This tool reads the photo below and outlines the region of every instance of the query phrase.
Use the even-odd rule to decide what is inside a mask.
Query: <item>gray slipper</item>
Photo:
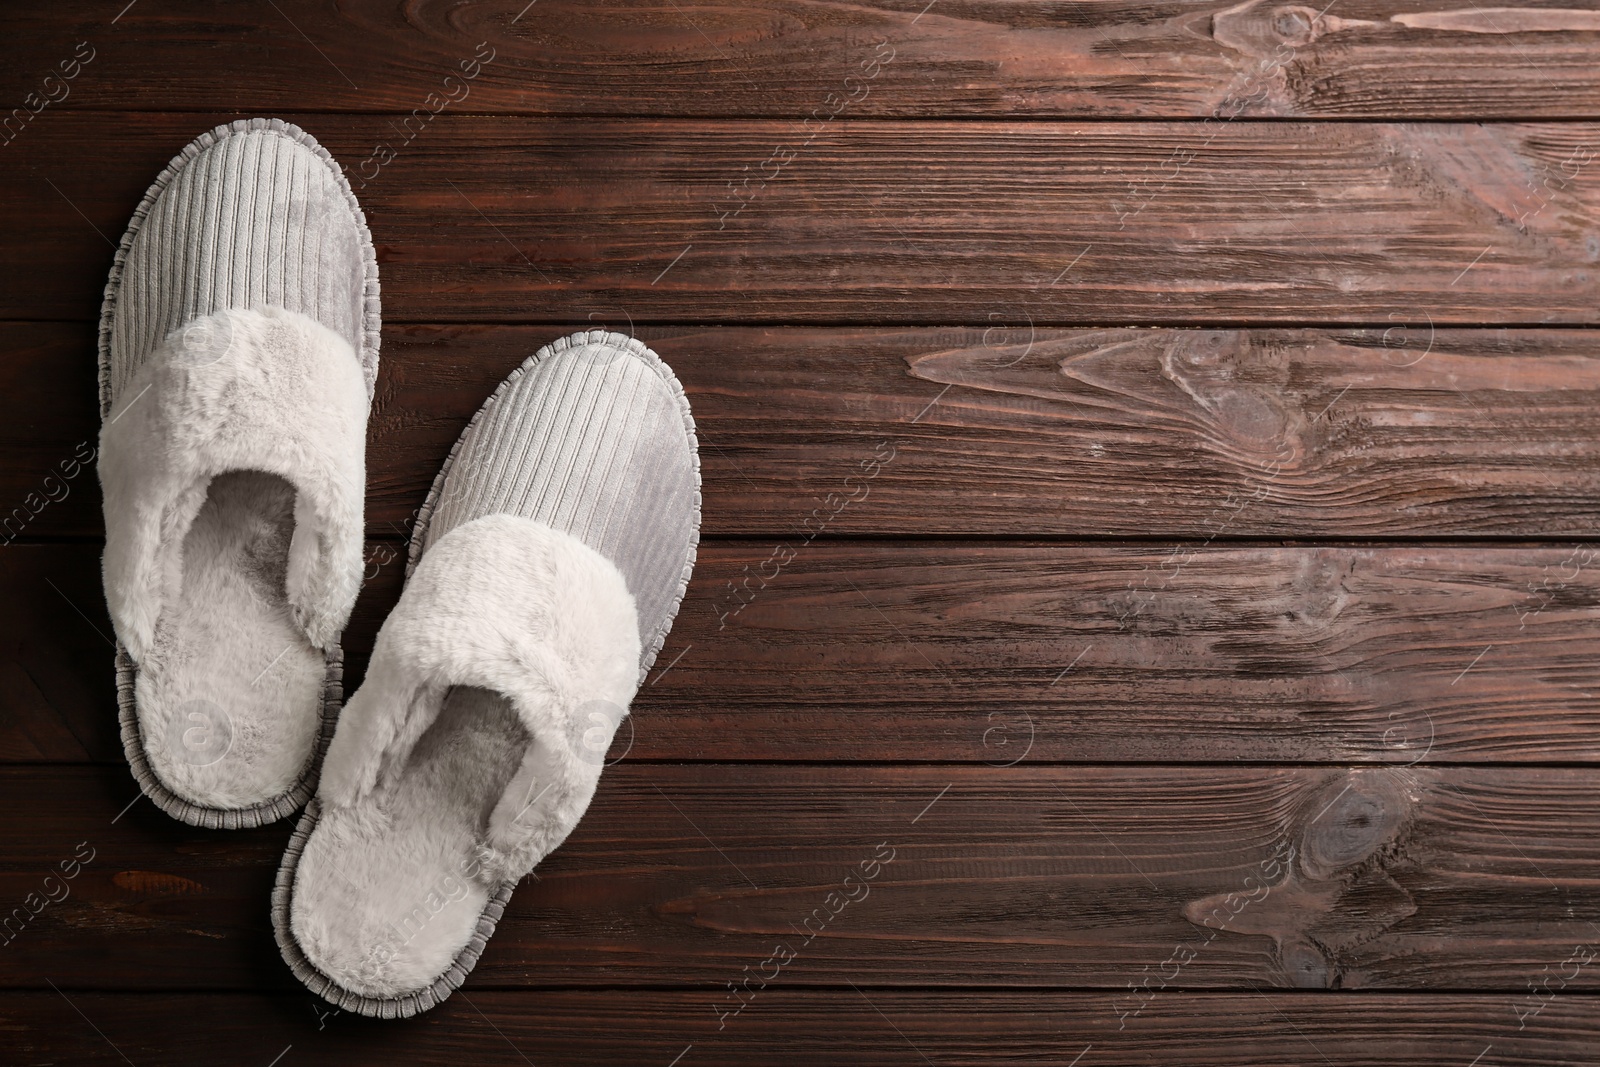
[[[365,219],[338,165],[306,132],[279,120],[255,119],[218,126],[183,148],[148,190],[120,244],[105,292],[99,339],[101,428],[99,462],[107,536],[103,579],[116,636],[119,707],[124,748],[139,785],[165,812],[194,826],[248,828],[288,816],[307,801],[340,701],[342,665],[339,637],[359,589],[362,571],[365,426],[377,369],[380,319],[377,265]]]
[[[504,383],[471,421],[434,484],[413,534],[407,586],[379,634],[366,679],[342,712],[318,789],[287,849],[273,894],[273,920],[281,951],[299,980],[335,1006],[370,1016],[406,1017],[434,1006],[461,985],[482,951],[519,880],[566,838],[590,803],[613,735],[673,623],[696,556],[700,501],[697,443],[687,401],[671,370],[645,345],[617,333],[575,333],[542,349]]]

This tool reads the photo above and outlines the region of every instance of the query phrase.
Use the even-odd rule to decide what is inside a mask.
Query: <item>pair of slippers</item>
[[[464,982],[520,879],[566,838],[591,801],[609,744],[675,617],[696,556],[700,499],[697,442],[686,398],[671,370],[640,341],[602,330],[575,334],[542,348],[499,387],[464,430],[416,517],[402,597],[380,631],[365,679],[343,708],[341,635],[364,578],[365,431],[378,365],[380,315],[377,261],[364,216],[339,166],[309,134],[277,119],[221,125],[187,145],[148,191],[120,245],[106,290],[99,340],[105,591],[118,640],[117,678],[123,746],[141,789],[172,817],[205,828],[257,827],[305,808],[279,871],[270,909],[279,945],[296,977],[336,1007],[378,1017],[405,1017],[434,1006]]]

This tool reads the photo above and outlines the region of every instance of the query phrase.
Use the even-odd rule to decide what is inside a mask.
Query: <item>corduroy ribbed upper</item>
[[[307,315],[346,339],[362,361],[370,395],[377,364],[378,291],[376,269],[364,218],[337,166],[315,140],[295,126],[272,118],[235,121],[201,136],[176,157],[135,217],[131,242],[120,251],[107,292],[109,354],[103,402],[106,408],[167,334],[194,319],[227,308],[280,307]]]
[[[655,353],[635,339],[602,330],[573,334],[541,349],[503,384],[465,431],[437,484],[413,551],[417,557],[451,529],[485,514],[508,513],[535,519],[574,536],[616,564],[636,601],[646,669],[660,647],[681,598],[698,540],[700,494],[697,443],[681,385]]]

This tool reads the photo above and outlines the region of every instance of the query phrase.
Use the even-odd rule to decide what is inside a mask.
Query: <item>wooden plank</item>
[[[1078,4],[1064,12],[1037,5],[995,6],[974,0],[838,2],[762,0],[743,4],[541,1],[414,5],[402,11],[376,0],[332,6],[280,0],[277,11],[220,11],[200,0],[137,6],[126,12],[81,0],[8,15],[15,54],[5,81],[7,107],[41,109],[33,122],[73,108],[282,111],[315,102],[325,110],[409,112],[449,107],[482,113],[800,116],[846,101],[850,114],[877,116],[1082,116],[1218,118],[1264,115],[1508,118],[1600,116],[1600,77],[1593,62],[1600,16],[1594,0],[1567,0],[1552,10],[1511,6],[1481,9],[1459,0],[1344,0],[1335,9],[1226,0]]]
[[[1417,319],[1369,330],[1056,330],[1017,328],[872,329],[640,327],[637,331],[676,369],[690,397],[702,441],[706,534],[772,537],[926,534],[1167,537],[1202,541],[1250,536],[1336,537],[1484,535],[1585,538],[1600,524],[1600,333],[1570,330],[1434,330]],[[91,327],[71,323],[0,323],[0,448],[11,460],[0,471],[0,539],[101,535],[100,503],[93,470],[74,463],[93,449],[98,426]],[[586,324],[580,320],[555,327],[389,326],[369,439],[369,535],[400,538],[460,431],[497,384],[540,345]],[[627,330],[629,321],[614,315],[593,322]]]
[[[646,322],[1103,325],[1109,323],[1592,324],[1600,320],[1600,183],[1593,181],[1596,124],[1015,123],[834,121],[809,127],[791,122],[516,118],[441,114],[386,167],[363,168],[389,120],[362,116],[303,117],[345,167],[374,177],[358,191],[373,223],[390,321],[565,322],[595,316]],[[173,152],[223,116],[62,111],[12,143],[0,182],[0,219],[16,251],[0,268],[0,319],[92,319],[112,250],[141,194]]]
[[[629,740],[641,758],[1014,761],[1247,760],[1418,762],[1597,758],[1593,721],[1600,704],[1600,666],[1593,662],[1600,584],[1588,562],[1600,556],[1594,548],[1336,548],[1268,547],[1190,549],[928,544],[813,544],[786,566],[770,545],[709,545],[658,671],[644,690]]]
[[[14,540],[55,536],[103,536],[102,504],[95,464],[100,424],[94,326],[75,323],[7,323],[0,327],[0,347],[7,355],[0,363],[0,451],[7,459],[0,472],[0,544],[9,546]]]
[[[1012,986],[1106,989],[1108,1007],[1134,1014],[1161,990],[1302,987],[1524,991],[1600,930],[1600,798],[1592,768],[1345,768],[650,765],[622,762],[607,771],[592,808],[567,843],[517,892],[474,976],[480,986],[697,986],[723,992],[783,947],[796,957],[782,968],[782,986]],[[10,817],[0,827],[0,897],[14,921],[0,959],[0,986],[120,989],[291,989],[293,977],[278,962],[268,922],[268,891],[288,827],[219,835],[181,826],[141,800],[122,768],[7,769],[0,786]],[[1596,989],[1600,968],[1579,966],[1563,988]],[[64,883],[57,868],[77,857],[76,876]]]
[[[628,1064],[738,1067],[763,1062],[808,1065],[889,1065],[935,1063],[942,1067],[979,1067],[1022,1062],[1118,1067],[1181,1063],[1202,1067],[1324,1066],[1329,1062],[1356,1067],[1435,1067],[1439,1064],[1549,1065],[1589,1063],[1600,1032],[1595,997],[1557,995],[1520,1030],[1515,993],[1424,995],[1190,994],[1157,999],[1135,1025],[1122,1029],[1100,993],[767,990],[740,1017],[719,1029],[707,993],[625,989],[610,991],[468,991],[413,1022],[374,1024],[331,1011],[309,997],[188,994],[24,993],[0,997],[0,1025],[22,1062],[115,1065],[178,1062],[195,1067],[236,1067],[241,1061],[266,1063],[276,1053],[295,1065],[426,1063],[615,1065]]]
[[[612,753],[632,760],[943,761],[1000,765],[1024,761],[1258,761],[1411,763],[1600,760],[1593,724],[1600,697],[1594,635],[1600,623],[1599,545],[1560,548],[1216,547],[1179,555],[1149,548],[926,543],[814,544],[780,567],[763,542],[706,543],[674,630]],[[0,762],[122,762],[95,547],[17,545],[0,553],[0,600],[13,606],[0,621],[6,684],[0,688]],[[360,683],[378,626],[399,595],[404,554],[396,542],[369,547],[369,581],[345,640],[348,685]]]
[[[100,547],[92,545],[10,546],[0,549],[0,587],[5,610],[0,613],[0,761],[119,761],[122,757],[115,695],[113,630],[107,615],[99,565]]]

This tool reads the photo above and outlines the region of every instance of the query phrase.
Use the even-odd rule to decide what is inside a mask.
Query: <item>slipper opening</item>
[[[554,777],[540,773],[542,748],[508,698],[483,688],[456,685],[443,693],[441,708],[399,766],[388,769],[372,792],[355,805],[325,807],[297,865],[291,913],[292,935],[309,962],[343,989],[368,997],[391,999],[423,991],[451,968],[476,931],[485,906],[506,877],[514,878],[487,844],[496,813],[510,805],[522,826],[557,823],[565,791]]]
[[[313,756],[321,726],[326,655],[310,643],[292,617],[284,592],[294,520],[295,489],[282,477],[257,471],[237,471],[216,476],[202,489],[204,500],[182,540],[175,591],[158,615],[151,644],[141,661],[136,687],[140,727],[150,768],[175,795],[207,808],[247,808],[290,790],[303,775]]]

